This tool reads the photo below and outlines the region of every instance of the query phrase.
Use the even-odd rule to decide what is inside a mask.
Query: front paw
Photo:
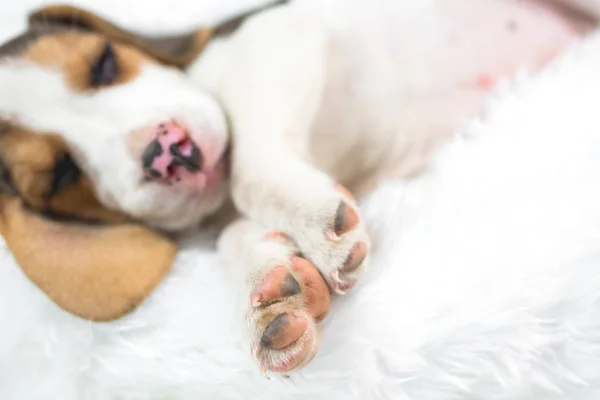
[[[279,248],[266,257],[264,264],[249,280],[251,287],[250,306],[247,315],[247,320],[251,335],[251,347],[264,375],[267,370],[275,372],[286,373],[306,365],[315,356],[318,346],[318,332],[315,324],[325,317],[329,309],[330,297],[327,286],[316,268],[308,261],[298,256],[291,244],[291,240],[282,234],[266,236],[265,241],[272,241],[276,247],[279,243]]]
[[[337,199],[337,206],[334,212],[320,216],[307,216],[303,219],[310,222],[304,226],[300,226],[292,233],[305,257],[317,266],[333,292],[343,295],[356,284],[368,261],[370,242],[361,220],[355,199],[349,191],[340,185],[332,187],[331,195]]]

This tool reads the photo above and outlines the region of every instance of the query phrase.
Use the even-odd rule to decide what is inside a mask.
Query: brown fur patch
[[[89,178],[82,173],[73,183],[68,184],[49,198],[53,175],[54,166],[63,155],[68,154],[67,146],[59,136],[49,134],[44,135],[31,132],[16,126],[0,135],[0,156],[5,170],[9,172],[12,183],[19,195],[27,205],[38,211],[60,215],[80,220],[108,223],[123,222],[129,220],[124,214],[106,208],[99,202]]]
[[[56,5],[43,8],[31,14],[29,18],[30,27],[34,28],[40,25],[60,25],[70,28],[82,29],[99,33],[110,40],[137,48],[159,62],[183,68],[193,62],[202,52],[212,37],[212,30],[208,28],[199,28],[189,33],[179,35],[151,37],[131,32],[124,29],[89,11],[77,7],[62,5]]]
[[[29,45],[22,56],[38,64],[61,69],[64,73],[67,84],[74,90],[81,91],[93,89],[90,85],[90,75],[93,64],[101,56],[106,40],[102,35],[74,30],[72,31],[62,31],[44,36]],[[112,43],[119,67],[119,74],[114,84],[121,84],[131,81],[138,75],[142,62],[153,62],[150,58],[140,51],[133,47],[117,43]]]
[[[17,262],[28,278],[59,306],[66,311],[88,320],[107,321],[121,317],[133,309],[148,296],[172,266],[176,253],[176,247],[172,242],[142,226],[131,224],[111,226],[95,226],[60,223],[48,220],[23,208],[20,199],[0,195],[0,231]]]
[[[52,182],[56,163],[68,150],[64,142],[56,135],[35,133],[0,119],[0,159],[3,173],[0,200],[0,232],[21,269],[45,294],[64,310],[86,319],[101,321],[116,319],[130,311],[148,296],[172,266],[177,249],[171,240],[141,225],[131,222],[121,213],[104,208],[97,199],[90,180],[82,173],[49,198],[48,191]],[[47,218],[47,213],[70,217],[70,222]],[[94,220],[105,224],[87,224],[80,221]]]

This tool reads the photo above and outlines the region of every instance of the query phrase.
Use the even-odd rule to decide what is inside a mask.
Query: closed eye
[[[110,41],[107,40],[104,45],[100,54],[92,64],[90,69],[89,82],[90,86],[95,87],[106,86],[115,82],[119,78],[120,70],[118,59],[114,49]]]
[[[52,170],[52,179],[49,190],[47,194],[47,199],[51,198],[63,188],[68,185],[76,182],[81,175],[81,171],[68,153],[63,153],[54,166]]]

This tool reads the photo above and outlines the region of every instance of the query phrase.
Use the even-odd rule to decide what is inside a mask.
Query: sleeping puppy
[[[170,234],[197,227],[210,216],[228,221],[225,206],[231,198],[237,215],[222,231],[217,245],[227,265],[231,266],[246,304],[245,314],[253,353],[263,371],[287,372],[305,365],[315,355],[318,344],[316,323],[328,313],[330,293],[344,294],[355,285],[366,266],[371,245],[355,201],[387,176],[410,176],[422,170],[434,147],[469,118],[478,114],[495,83],[523,68],[538,69],[593,26],[594,1],[579,9],[562,8],[548,1],[472,0],[413,2],[327,0],[314,3],[307,0],[292,4],[272,3],[216,26],[172,37],[148,37],[124,30],[95,13],[68,6],[47,7],[31,14],[29,31],[0,47],[0,87],[1,233],[25,274],[64,310],[89,320],[106,321],[121,317],[141,302],[163,278],[175,260],[176,248]]]

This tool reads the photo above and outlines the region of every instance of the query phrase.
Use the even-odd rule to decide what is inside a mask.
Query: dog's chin
[[[143,222],[152,228],[171,234],[183,233],[201,228],[203,224],[221,210],[226,202],[228,195],[227,184],[223,181],[220,185],[209,193],[205,193],[202,197],[190,197],[182,199],[173,199],[174,207],[169,207],[169,211],[162,210],[159,215],[146,217]]]
[[[157,229],[167,232],[176,233],[199,228],[205,220],[217,213],[224,205],[229,195],[229,158],[224,156],[213,169],[204,173],[199,173],[170,185],[161,185],[160,193],[154,200],[157,204],[157,213],[144,219],[147,224]]]

